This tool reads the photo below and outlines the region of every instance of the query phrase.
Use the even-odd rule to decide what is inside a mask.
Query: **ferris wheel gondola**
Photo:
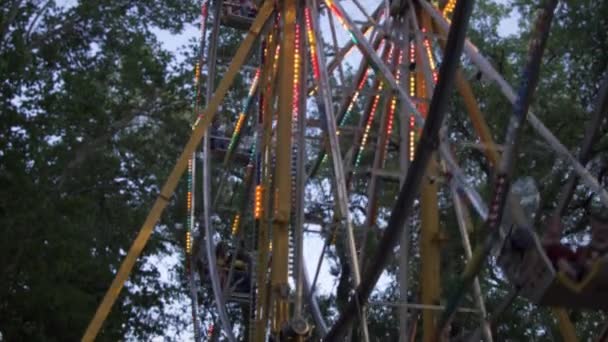
[[[247,30],[251,25],[257,13],[256,5],[250,0],[223,0],[222,3],[221,15],[220,19],[223,25],[241,30]]]

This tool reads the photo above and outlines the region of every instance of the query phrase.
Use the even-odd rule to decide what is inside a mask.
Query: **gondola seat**
[[[257,12],[255,8],[246,6],[238,2],[232,1],[223,1],[222,5],[220,21],[223,25],[237,29],[242,30],[248,30],[256,16]]]
[[[608,309],[608,256],[605,255],[595,261],[589,272],[585,274],[581,281],[577,281],[560,271],[556,271],[553,265],[547,256],[537,236],[533,232],[534,244],[531,248],[523,252],[515,247],[507,240],[499,257],[498,261],[510,282],[521,289],[519,294],[540,305],[562,307],[574,309],[585,309],[604,310]]]

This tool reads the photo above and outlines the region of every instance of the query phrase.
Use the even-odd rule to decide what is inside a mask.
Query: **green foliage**
[[[189,132],[193,103],[192,70],[196,42],[179,65],[152,33],[158,29],[179,33],[200,13],[194,1],[80,1],[71,7],[62,7],[49,0],[7,0],[0,5],[0,247],[0,332],[6,340],[70,341],[79,339],[112,279]],[[585,123],[590,116],[602,73],[608,68],[608,2],[586,0],[575,2],[560,2],[547,48],[539,88],[531,109],[566,146],[574,151],[582,137]],[[183,276],[183,232],[174,229],[175,223],[184,221],[184,190],[182,185],[144,253],[150,257],[141,260],[104,326],[99,340],[146,339],[172,331],[181,331],[190,322]],[[477,0],[469,37],[511,85],[517,85],[525,56],[531,21],[537,1],[522,0],[508,4]],[[534,176],[543,195],[539,218],[553,210],[566,168],[530,128],[526,128],[523,139],[530,142],[520,149],[516,174]],[[533,341],[560,340],[559,330],[551,313],[519,297],[494,326],[496,340]],[[481,151],[461,146],[478,141],[460,97],[453,94],[447,123],[458,160],[486,199],[492,171]],[[464,59],[463,67],[496,141],[501,143],[512,108],[496,87],[478,75],[478,70]],[[450,288],[466,264],[448,190],[442,186],[439,198],[440,222],[449,241],[442,246],[442,289]],[[214,193],[222,177],[228,177],[214,219],[219,236],[228,237],[234,211],[246,198],[242,191],[243,168],[233,166],[223,169],[215,159]],[[321,305],[330,322],[345,307],[352,285],[348,253],[341,230],[329,257],[335,260],[332,272],[337,279],[336,293],[322,298]],[[328,239],[335,202],[333,196],[320,196],[332,186],[329,157],[306,196],[317,199],[307,207],[307,219],[325,224],[324,233]],[[251,72],[240,74],[215,123],[220,133],[231,134],[248,87]],[[397,335],[398,309],[373,303],[368,310],[371,335],[392,341]],[[382,182],[378,202],[379,223],[368,232],[366,254],[373,255],[394,203],[398,188]],[[490,313],[507,294],[508,285],[492,260],[480,279]],[[420,254],[418,245],[420,220],[417,205],[411,218],[410,298],[418,298]],[[569,231],[586,231],[585,212],[592,194],[581,186],[566,214]],[[367,204],[367,178],[358,175],[352,178],[352,206],[357,227],[361,232]],[[242,38],[242,31],[223,28],[218,53],[218,80]],[[590,339],[606,317],[599,312],[571,312],[581,340]],[[389,287],[374,291],[372,302],[381,303],[399,299],[395,260],[388,267]],[[593,148],[593,170],[605,186],[606,128],[602,127],[600,142]],[[511,13],[520,13],[521,36],[502,36],[497,25]],[[155,263],[156,258],[169,255],[178,262],[171,271],[179,276],[167,282],[160,278],[166,267]],[[470,331],[479,324],[475,314],[461,314],[453,323],[459,332]],[[199,300],[207,318],[214,315],[210,288],[203,284]],[[356,125],[369,98],[360,99],[346,125]],[[245,307],[230,306],[229,312],[234,321],[244,321],[248,313]],[[475,228],[470,237],[475,246],[484,236],[480,220],[474,216]],[[375,154],[366,151],[361,165],[370,165]],[[249,234],[252,219],[247,215],[243,227]],[[341,146],[344,153],[352,146],[343,137]],[[466,297],[464,307],[474,307],[474,300]],[[308,115],[318,118],[314,105]],[[398,152],[391,150],[388,157],[396,159]],[[347,70],[346,78],[352,80],[352,70]],[[255,54],[248,62],[255,65]]]
[[[98,305],[156,194],[159,181],[165,177],[188,130],[190,102],[182,89],[188,79],[168,72],[172,57],[162,49],[151,29],[156,28],[179,32],[198,12],[194,2],[115,1],[111,2],[81,1],[71,7],[60,7],[52,1],[4,1],[0,7],[0,143],[0,254],[3,261],[0,271],[0,300],[1,332],[6,340],[33,340],[62,341],[79,339]],[[119,340],[128,335],[138,339],[161,333],[174,318],[165,308],[181,290],[178,283],[167,285],[159,281],[159,269],[154,265],[142,268],[140,263],[100,334],[101,340]],[[145,253],[161,255],[175,249],[160,240],[174,239],[169,229],[152,240]],[[173,219],[168,216],[163,223],[171,227]]]

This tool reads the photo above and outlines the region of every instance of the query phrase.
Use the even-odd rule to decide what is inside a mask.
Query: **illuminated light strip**
[[[365,128],[362,138],[358,153],[357,154],[355,166],[359,166],[362,157],[362,153],[368,140],[371,127],[380,98],[380,94],[374,95],[374,99]],[[377,88],[377,92],[381,92],[383,88],[383,83],[379,83]]]
[[[186,236],[186,252],[189,256],[192,252],[192,248],[191,231],[193,226],[194,220],[193,195],[193,188],[194,190],[193,182],[194,168],[193,157],[188,160],[187,196],[187,213]]]
[[[386,136],[383,153],[383,162],[386,157],[386,153],[392,132],[393,127],[394,115],[396,108],[397,99],[393,95],[389,109],[387,126],[386,131]]]
[[[278,67],[278,63],[280,51],[280,45],[277,45],[275,52],[275,56],[273,66],[273,72],[275,72],[275,74]]]
[[[367,71],[370,69],[366,69],[360,82],[355,92],[352,97],[348,106],[345,114],[339,124],[339,126],[340,126],[344,125],[346,121],[347,121],[351,114],[355,104],[359,96],[362,89],[365,85],[368,77],[369,72]],[[339,130],[337,133],[339,134]]]
[[[386,136],[383,153],[383,164],[386,158],[386,153],[390,140],[390,136],[391,136],[394,123],[394,115],[396,110],[397,102],[397,96],[392,96],[391,103],[389,108],[389,112],[386,132]],[[397,67],[396,76],[395,76],[397,84],[400,84],[401,72],[401,68]],[[402,49],[399,53],[398,62],[398,66],[403,64],[403,53]]]
[[[256,150],[257,140],[257,132],[254,132],[253,139],[251,140],[255,142],[251,145],[250,154],[249,158],[251,164],[252,163],[255,161]]]
[[[355,51],[360,51],[357,49],[355,49],[355,45],[351,46],[342,57],[343,60],[347,58],[349,55]],[[364,30],[363,35],[366,36],[370,33],[373,26],[369,26]]]
[[[338,20],[348,33],[351,39],[355,44],[359,44],[353,32],[352,33],[352,28],[347,24],[344,18],[344,16],[340,11],[334,4],[332,0],[325,0],[326,5],[330,8],[335,15]]]
[[[416,78],[415,77],[415,69],[413,70],[410,69],[410,95],[411,97],[415,97]],[[410,52],[409,56],[410,66],[411,69],[411,65],[415,64],[415,46],[414,42],[410,42]]]
[[[194,271],[191,263],[192,259],[192,230],[194,226],[194,195],[193,197],[195,175],[194,171],[196,160],[196,155],[194,152],[188,162],[187,195],[187,219],[185,239],[186,263],[186,268],[190,282],[190,297],[192,304],[191,309],[194,337],[200,339],[200,328],[198,320],[198,300],[196,292],[193,286]],[[195,92],[193,109],[196,116],[194,127],[200,120],[202,113],[199,113],[201,97],[201,84],[200,79],[204,53],[203,48],[205,40],[208,1],[203,1],[201,6],[200,27],[200,36],[198,58],[194,69],[195,73],[194,78],[194,85]]]
[[[348,106],[345,114],[341,120],[338,126],[342,126],[352,114],[352,110],[356,101],[360,95],[361,91],[366,84],[369,73],[369,69],[366,69]],[[384,48],[385,40],[383,39],[379,45],[378,51],[380,51]],[[336,132],[339,136],[340,131]]]
[[[413,161],[414,157],[415,145],[415,118],[413,114],[414,113],[410,113],[409,132],[408,140],[409,150],[408,156],[409,161]],[[410,70],[410,97],[415,97],[416,83],[415,70]],[[412,40],[410,43],[410,49],[409,58],[411,64],[415,63],[415,57],[416,53],[415,44]]]
[[[267,42],[264,43],[263,54],[264,58],[268,58],[268,45],[269,47],[273,39],[273,35],[271,32],[268,37]]]
[[[295,39],[294,62],[293,90],[292,105],[293,123],[297,122],[299,113],[300,87],[299,83],[300,71],[300,63],[301,65],[300,56],[300,27],[297,23],[295,26]]]
[[[356,45],[352,45],[343,55],[341,58],[341,63],[346,60],[347,57],[352,53],[356,51],[359,51],[359,49],[355,49]],[[368,27],[364,30],[363,35],[366,36],[370,33],[374,27],[373,25]],[[308,96],[311,96],[315,94],[317,90],[317,86],[315,86],[309,91]],[[380,21],[384,16],[384,10],[379,13],[378,21]],[[328,65],[332,66],[335,62],[334,58]]]
[[[231,231],[232,236],[236,236],[238,234],[240,222],[241,217],[239,213],[237,213],[234,218],[232,226]]]
[[[187,231],[186,234],[186,251],[187,255],[191,255],[192,251],[191,245],[192,246],[191,236],[191,232],[189,231]]]
[[[275,57],[273,63],[272,70],[273,68],[273,74],[275,74],[276,75],[278,67],[279,56],[280,52],[280,45],[277,45],[276,48],[275,53]],[[267,85],[266,92],[267,94],[271,94],[272,90],[272,86],[270,83]],[[264,119],[263,116],[265,112],[263,109],[265,107],[262,107],[262,111],[260,113],[260,122],[263,122]],[[272,119],[272,115],[271,113],[271,117]]]
[[[203,61],[203,50],[202,52],[203,41],[205,40],[206,26],[206,22],[208,14],[208,1],[204,1],[201,6],[200,27],[200,40],[199,57],[195,67],[195,80],[196,92],[194,108],[196,114],[199,109],[200,96],[201,92],[200,82],[201,70],[201,65]],[[194,129],[199,122],[201,118],[201,114],[197,114],[197,117],[192,127]]]
[[[198,87],[198,85],[200,81],[200,64],[201,63],[197,62],[195,68],[195,76],[194,74],[195,83]]]
[[[362,155],[366,145],[368,139],[375,115],[376,110],[381,97],[381,93],[383,89],[383,82],[379,82],[377,89],[377,93],[374,97],[374,99],[368,118],[363,135],[356,158],[355,167],[358,167],[362,158]],[[388,54],[388,60],[391,61],[393,57],[394,51],[394,46],[392,43]]]
[[[313,75],[315,80],[319,80],[320,76],[320,72],[318,58],[316,48],[316,39],[312,28],[310,8],[309,10],[308,6],[305,10],[305,18],[306,28],[309,46],[311,59],[311,63],[313,68]]]
[[[449,0],[447,4],[445,6],[443,10],[443,15],[450,23],[450,19],[447,17],[454,11],[457,0]]]
[[[252,103],[252,98],[258,86],[261,72],[259,68],[256,71],[252,84],[250,87],[247,98],[245,100],[241,113],[240,113],[228,147],[228,152],[232,151],[243,126],[246,118],[246,113],[248,112],[250,104]]]
[[[338,126],[343,126],[351,115],[356,101],[360,95],[361,91],[365,85],[369,76],[369,69],[366,69],[349,104],[345,113]],[[382,39],[380,45],[379,43],[378,51],[382,51],[384,47],[385,41],[386,40]],[[328,159],[328,155],[326,153],[322,159],[321,163],[325,163]],[[339,130],[335,133],[338,135],[341,134]]]
[[[422,31],[425,36],[423,41],[423,45],[424,45],[426,50],[429,62],[430,68],[432,72],[433,80],[436,84],[438,80],[438,73],[436,69],[436,66],[432,52],[426,29],[422,27]]]
[[[298,140],[294,134],[298,129],[300,93],[300,66],[301,62],[300,49],[300,25],[296,23],[295,28],[294,57],[293,93],[292,102],[292,142],[291,175],[291,188],[292,194],[296,194],[297,170],[297,153],[299,149],[304,147],[298,145]],[[291,196],[291,203],[293,208],[292,215],[295,215],[296,196]]]
[[[305,17],[305,21],[308,44],[310,52],[310,58],[313,70],[313,76],[315,81],[319,82],[320,76],[320,72],[317,52],[316,45],[316,39],[312,27],[311,14],[310,10],[307,6],[304,11]],[[315,87],[310,91],[308,95],[310,96],[314,94],[317,88]],[[326,162],[328,156],[329,155],[325,154],[321,162],[324,163]]]
[[[409,130],[409,160],[410,162],[414,160],[415,146],[415,119],[414,115],[410,115]]]
[[[262,203],[264,190],[262,185],[256,185],[255,192],[254,213],[254,217],[256,220],[260,220],[262,216],[263,211],[262,207]]]

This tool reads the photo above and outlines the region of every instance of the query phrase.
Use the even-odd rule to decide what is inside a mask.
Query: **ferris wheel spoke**
[[[231,342],[236,341],[226,309],[226,299],[222,290],[214,251],[215,249],[213,243],[214,230],[211,224],[211,204],[210,158],[209,154],[210,148],[208,134],[205,134],[203,141],[203,184],[202,188],[203,198],[203,226],[205,230],[205,240],[210,279],[220,322],[223,331]],[[216,69],[215,65],[217,58],[217,46],[219,39],[221,4],[218,0],[212,5],[213,19],[214,20],[207,54],[208,58],[208,74],[207,81],[206,98],[211,98],[215,89],[215,75]]]
[[[508,125],[505,140],[506,147],[496,171],[497,176],[493,187],[489,214],[485,224],[488,235],[481,246],[477,248],[473,257],[468,263],[463,273],[448,300],[447,308],[442,315],[437,326],[438,331],[442,332],[452,317],[461,300],[465,290],[469,288],[485,261],[499,235],[498,228],[501,222],[505,205],[509,196],[510,181],[514,164],[516,159],[515,154],[518,144],[522,126],[538,81],[541,61],[557,1],[553,0],[546,2],[539,12],[533,29],[532,38],[523,72],[523,79],[518,98]]]
[[[370,264],[370,270],[349,303],[349,307],[353,309],[356,304],[355,298],[361,302],[365,302],[373,289],[387,261],[401,231],[406,219],[409,215],[425,169],[436,144],[433,139],[438,132],[444,117],[449,88],[459,61],[472,7],[472,1],[462,1],[457,4],[455,15],[455,23],[451,30],[448,38],[446,60],[442,63],[439,76],[439,83],[432,99],[427,122],[423,129],[422,137],[415,158],[409,169],[403,186],[396,203],[383,237],[379,245],[378,251],[374,256]],[[338,338],[343,336],[345,327],[352,318],[352,314],[345,311],[327,335],[332,338]]]
[[[348,207],[348,197],[342,158],[339,142],[337,138],[337,130],[336,123],[329,85],[327,70],[323,67],[315,72],[315,78],[318,88],[318,94],[320,98],[319,104],[319,110],[325,118],[326,129],[329,141],[336,187],[337,206],[339,217],[343,219],[346,227],[347,244],[349,252],[351,265],[353,273],[353,278],[355,286],[359,284],[361,278],[358,261],[352,223]],[[320,32],[317,20],[318,16],[316,2],[310,0],[307,1],[308,7],[312,13],[310,20],[314,32]],[[317,44],[311,52],[312,55],[316,51],[317,65],[325,66],[324,52],[319,40],[313,40],[308,42]],[[357,312],[360,316],[361,326],[364,341],[369,341],[369,336],[367,326],[367,321],[364,312],[364,308],[356,308]]]
[[[608,192],[601,186],[597,180],[570,152],[553,134],[540,120],[531,110],[526,117],[531,127],[544,139],[557,155],[565,159],[573,168],[576,173],[587,186],[596,193],[604,206],[608,206]],[[484,75],[498,84],[499,88],[505,97],[515,106],[517,99],[517,95],[511,86],[507,82],[493,67],[487,60],[468,39],[465,44],[465,51],[472,62],[476,64]],[[445,19],[425,0],[421,0],[420,2],[427,13],[432,16],[441,29],[445,31],[449,25]]]
[[[468,235],[469,231],[472,227],[469,216],[455,186],[453,182],[450,186],[450,190],[452,197],[458,225],[467,262],[472,258],[472,250]],[[476,277],[473,283],[473,288],[474,298],[480,314],[480,325],[485,341],[489,342],[493,341],[492,335],[489,323],[487,320],[487,313],[485,303],[482,295],[480,283],[478,277]]]

